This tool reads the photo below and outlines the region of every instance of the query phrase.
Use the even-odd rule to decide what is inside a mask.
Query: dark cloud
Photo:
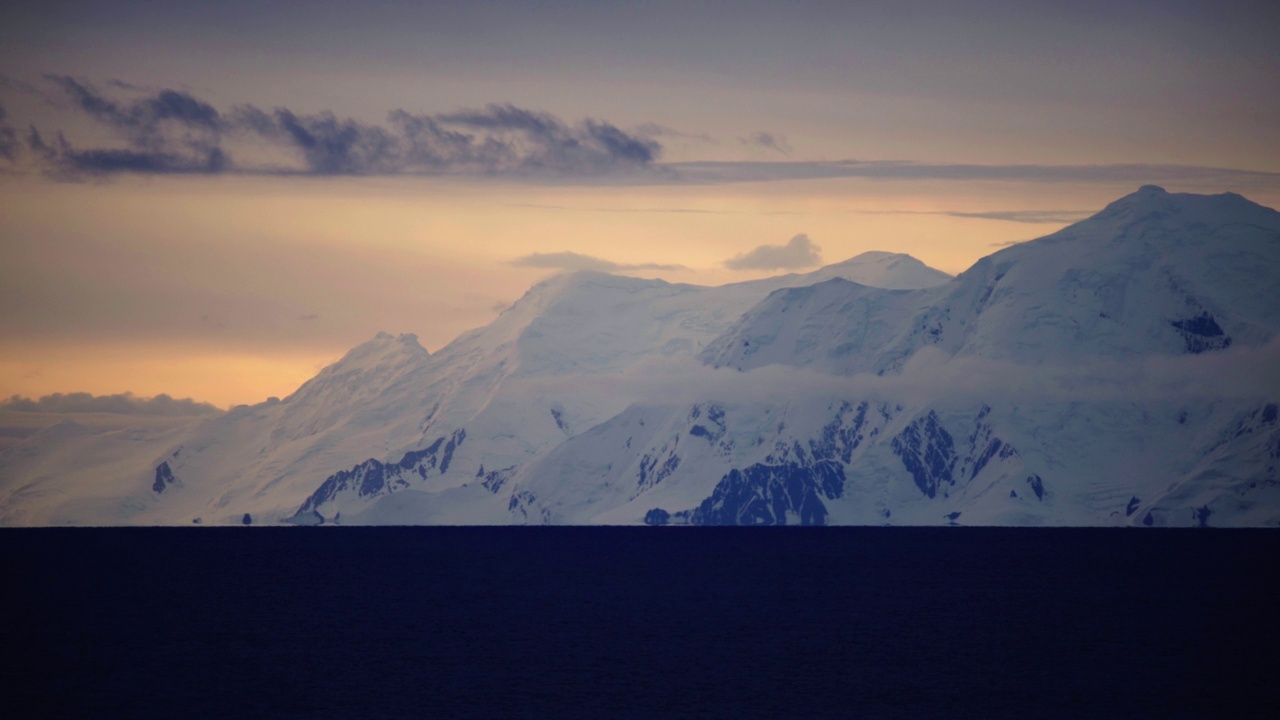
[[[517,161],[515,169],[583,172],[593,173],[613,167],[641,167],[654,163],[661,151],[661,145],[651,138],[629,134],[606,122],[587,119],[576,126],[569,126],[547,113],[530,111],[508,104],[491,104],[480,110],[471,110],[435,116],[435,122],[491,132],[489,139],[516,149],[522,144],[526,152],[507,153]],[[517,136],[522,142],[513,146],[511,135]]]
[[[43,396],[37,400],[14,395],[7,401],[0,404],[0,411],[56,413],[78,413],[85,412],[165,416],[188,416],[216,414],[222,412],[213,405],[188,399],[175,399],[163,393],[151,398],[140,398],[129,393],[96,396],[88,393],[57,394]]]
[[[56,177],[71,179],[84,175],[107,175],[119,173],[162,174],[219,173],[227,168],[229,159],[219,147],[211,147],[201,153],[195,149],[182,153],[146,149],[110,148],[79,149],[72,146],[60,131],[53,143],[46,143],[38,130],[32,127],[27,137],[27,147],[46,165],[49,172]]]
[[[325,112],[305,115],[283,107],[268,111],[245,104],[225,113],[190,93],[170,89],[146,89],[121,81],[109,82],[110,94],[72,76],[55,75],[45,78],[75,110],[117,136],[117,147],[63,138],[48,143],[34,127],[25,145],[34,150],[32,159],[55,176],[120,173],[211,173],[337,175],[453,175],[498,176],[550,181],[588,178],[648,184],[709,184],[846,177],[901,181],[924,180],[1103,183],[1118,184],[1172,183],[1201,188],[1280,188],[1280,173],[1173,165],[978,165],[895,161],[775,162],[707,162],[659,163],[663,148],[657,137],[712,140],[657,125],[642,125],[629,133],[608,122],[589,118],[570,124],[551,114],[504,103],[440,114],[416,114],[403,110],[392,110],[384,124],[371,124]],[[274,158],[275,166],[238,157],[237,141],[256,137],[296,158],[293,164]],[[1064,214],[1004,213],[959,214],[955,216],[1033,223],[1066,222]],[[19,133],[0,119],[0,158],[16,163],[22,149]],[[786,154],[792,149],[783,135],[760,131],[738,140],[746,144]]]
[[[591,175],[652,165],[661,149],[658,142],[625,133],[611,124],[588,119],[571,127],[549,113],[532,111],[507,104],[438,115],[414,114],[398,109],[388,115],[389,128],[338,119],[329,113],[302,117],[286,109],[277,109],[270,115],[249,105],[238,109],[233,115],[241,126],[269,139],[282,139],[303,153],[309,173],[332,175],[426,175],[449,174],[563,176]]]
[[[492,173],[515,164],[519,154],[511,145],[491,136],[479,140],[475,135],[446,128],[440,120],[429,115],[415,115],[402,110],[396,110],[389,114],[389,120],[400,132],[406,143],[405,158],[407,163],[425,173],[448,171]]]
[[[491,104],[482,110],[467,110],[442,115],[438,118],[443,122],[487,130],[516,130],[543,137],[563,136],[567,134],[563,124],[548,113],[525,110],[510,104]]]
[[[0,103],[0,157],[10,162],[16,161],[21,147],[16,131],[6,123],[7,114],[4,106]]]
[[[69,76],[46,75],[46,79],[62,89],[81,110],[93,117],[114,124],[118,123],[121,118],[121,112],[115,103],[102,96],[87,83],[83,83]]]
[[[203,158],[186,156],[163,152],[138,151],[125,149],[97,149],[77,150],[66,144],[64,139],[56,159],[74,172],[96,174],[132,173],[141,174],[180,174],[221,172],[226,167],[227,159],[220,149],[214,148]]]
[[[587,270],[605,272],[646,270],[672,271],[686,269],[681,265],[650,263],[636,264],[622,264],[587,255],[566,251],[554,253],[535,253],[515,259],[509,264],[519,267],[558,269],[574,271]]]
[[[246,104],[234,107],[228,115],[228,121],[230,125],[244,131],[264,136],[276,138],[282,136],[282,129],[278,126],[275,117],[255,106]]]
[[[14,130],[6,125],[0,128],[0,158],[12,163],[17,160],[21,145]]]
[[[401,164],[395,140],[382,128],[362,124],[350,119],[340,120],[330,113],[300,117],[285,109],[276,109],[274,116],[275,125],[303,155],[311,173],[322,175],[357,175],[390,174],[397,172]],[[267,136],[279,136],[274,130]]]
[[[805,234],[797,234],[785,245],[761,245],[748,252],[740,254],[724,262],[725,267],[735,270],[763,270],[796,269],[815,266],[821,263],[820,247],[816,246]]]
[[[166,139],[161,126],[168,121],[189,129],[197,129],[216,133],[225,127],[222,117],[214,107],[184,92],[166,89],[144,98],[121,104],[105,96],[89,84],[68,76],[51,75],[46,78],[63,90],[82,111],[97,120],[127,132],[132,142],[145,147],[162,144]]]
[[[42,136],[33,125],[29,130],[27,138],[27,147],[41,159],[50,165],[56,161],[57,154],[55,149],[49,145],[45,143]]]
[[[148,124],[164,120],[175,120],[190,126],[201,127],[214,131],[221,127],[221,119],[217,110],[210,105],[196,99],[188,94],[171,90],[163,90],[155,96],[147,99],[135,106],[134,110],[144,123]]]
[[[27,144],[56,176],[105,175],[118,173],[163,174],[218,173],[230,168],[230,158],[221,145],[221,136],[228,128],[228,123],[213,106],[183,92],[166,89],[125,103],[109,97],[90,84],[68,76],[46,76],[48,80],[60,89],[82,113],[121,136],[127,147],[77,148],[60,131],[55,142],[46,144],[37,129],[31,128]],[[116,81],[115,86],[126,85]]]
[[[584,123],[588,136],[605,150],[610,158],[641,164],[649,163],[656,160],[660,146],[652,140],[630,136],[611,124],[589,120]]]
[[[57,142],[47,143],[33,127],[28,144],[53,175],[68,177],[80,174],[234,172],[248,174],[367,175],[505,175],[538,178],[593,176],[653,167],[662,150],[661,144],[645,134],[625,132],[611,123],[588,118],[572,126],[551,114],[498,103],[479,109],[432,115],[392,110],[385,125],[365,123],[326,112],[304,115],[282,107],[267,111],[251,105],[236,106],[227,114],[188,93],[167,89],[149,91],[119,80],[108,83],[114,90],[143,96],[125,100],[103,92],[87,82],[65,75],[46,76],[79,112],[120,137],[126,147],[80,147],[59,134]],[[283,167],[233,162],[229,148],[244,137],[255,137],[296,155],[301,166]],[[13,132],[14,153],[20,147]]]
[[[784,135],[774,133],[759,131],[744,137],[740,137],[739,142],[746,145],[755,146],[775,151],[785,155],[789,155],[792,149]]]

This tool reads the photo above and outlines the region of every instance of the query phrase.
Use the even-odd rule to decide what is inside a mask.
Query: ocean
[[[1280,584],[1275,581],[1280,532],[1260,530],[929,528],[466,528],[244,528],[0,529],[6,717],[215,717],[384,718],[742,717],[993,718],[1280,717]]]

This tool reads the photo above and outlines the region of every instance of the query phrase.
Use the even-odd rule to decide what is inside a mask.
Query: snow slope
[[[1280,214],[1234,195],[1182,195],[1146,186],[1059,233],[994,253],[952,280],[904,255],[871,253],[810,273],[709,288],[593,273],[563,274],[540,283],[491,323],[429,355],[412,336],[378,335],[320,373],[290,397],[183,424],[99,432],[70,422],[44,430],[0,453],[0,524],[346,523],[957,524],[1048,525],[1280,525],[1280,279]]]
[[[704,358],[714,365],[748,369],[774,363],[801,364],[833,372],[882,371],[897,368],[922,347],[935,346],[954,356],[971,356],[1029,364],[1070,362],[1099,355],[1120,358],[1222,349],[1237,343],[1256,348],[1274,337],[1280,322],[1280,303],[1276,303],[1275,280],[1280,277],[1279,214],[1231,193],[1214,196],[1171,194],[1151,185],[1111,204],[1096,215],[1050,236],[1014,246],[982,259],[951,282],[923,293],[887,294],[841,282],[774,293],[706,351]]]
[[[221,416],[169,426],[98,432],[85,428],[40,432],[0,455],[0,524],[159,524],[269,522],[291,517],[305,523],[318,508],[331,520],[343,505],[350,518],[394,492],[394,516],[406,522],[439,514],[421,507],[405,517],[403,489],[434,494],[453,490],[479,475],[517,465],[616,413],[643,393],[634,388],[627,397],[591,391],[581,377],[616,375],[648,361],[693,357],[752,305],[777,288],[811,282],[813,277],[846,276],[893,286],[923,286],[950,278],[904,255],[870,254],[806,275],[794,275],[710,288],[586,272],[556,276],[537,285],[489,325],[465,334],[432,356],[412,336],[382,334],[355,348],[283,400],[239,407]],[[506,518],[506,505],[485,495],[462,518],[469,522]]]
[[[1280,379],[1258,368],[1279,366],[1280,215],[1235,196],[1172,195],[1148,186],[1060,233],[995,253],[946,285],[913,293],[878,290],[838,280],[776,291],[701,354],[703,361],[744,377],[737,390],[715,390],[678,406],[634,408],[523,468],[517,520],[545,522],[844,522],[1028,524],[1280,525],[1280,428],[1275,421]],[[774,397],[745,399],[753,377],[779,390]],[[717,407],[718,424],[706,424],[706,407]],[[607,500],[587,503],[581,498],[606,490]]]

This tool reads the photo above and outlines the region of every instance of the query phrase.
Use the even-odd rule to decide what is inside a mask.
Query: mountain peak
[[[894,261],[906,261],[923,264],[918,260],[909,254],[886,251],[867,251],[840,262],[829,265],[826,267],[833,267],[866,264],[867,263],[886,263]]]
[[[429,358],[429,352],[420,345],[416,335],[411,333],[396,335],[379,331],[373,338],[351,349],[336,362],[322,369],[320,373],[302,385],[289,399],[315,392],[318,387],[325,386],[336,378],[344,378],[353,373],[365,373],[380,369],[419,366]]]
[[[1242,213],[1261,213],[1274,216],[1275,211],[1251,201],[1236,193],[1226,192],[1218,194],[1170,193],[1160,186],[1150,184],[1142,186],[1136,191],[1115,200],[1093,217],[1098,218],[1152,218],[1175,214],[1186,214],[1199,223],[1218,224],[1214,221],[1230,222],[1239,221]]]
[[[528,320],[548,312],[551,307],[564,303],[591,302],[590,297],[603,291],[607,294],[614,291],[632,293],[661,288],[690,289],[694,286],[672,284],[660,279],[645,279],[593,270],[580,270],[558,273],[537,283],[528,289],[525,294],[505,310],[502,315],[512,322],[518,317]]]
[[[908,254],[884,251],[868,251],[843,261],[826,266],[805,276],[815,283],[837,277],[863,285],[885,289],[922,289],[943,284],[952,279],[950,275],[930,267],[921,261]]]
[[[417,335],[412,333],[406,333],[394,335],[380,330],[369,340],[348,351],[342,361],[390,351],[400,348],[411,354],[429,354],[427,350],[420,344]]]
[[[1162,187],[1151,184],[1142,186],[1136,191],[1123,196],[1108,204],[1093,217],[1123,216],[1136,212],[1142,216],[1155,211],[1174,209],[1179,204],[1178,200],[1189,196],[1182,194],[1171,194]]]

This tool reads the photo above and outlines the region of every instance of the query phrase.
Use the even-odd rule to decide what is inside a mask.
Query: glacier
[[[377,334],[286,397],[208,417],[102,431],[70,420],[47,428],[0,452],[0,525],[230,524],[784,524],[1280,526],[1280,214],[1235,194],[1184,195],[1148,185],[1057,233],[995,252],[954,278],[898,253],[871,252],[819,270],[711,288],[587,272],[558,275],[536,285],[492,322],[429,354],[412,335]]]

